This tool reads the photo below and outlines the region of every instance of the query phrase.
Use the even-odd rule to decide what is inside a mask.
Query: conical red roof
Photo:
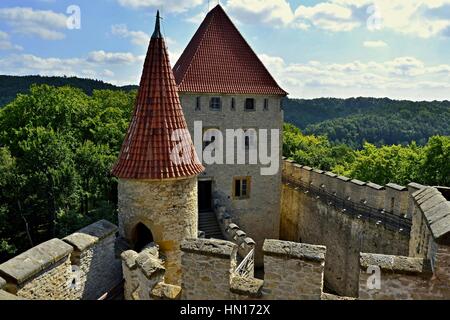
[[[174,67],[174,73],[179,92],[252,94],[279,95],[284,96],[288,94],[277,83],[240,33],[219,4],[209,12],[178,61]]]
[[[160,32],[159,19],[159,11],[158,13],[155,30],[150,42],[144,66],[133,116],[120,153],[118,161],[112,171],[113,175],[125,179],[165,179],[185,177],[195,175],[205,170],[198,159],[189,133],[180,102],[175,81],[169,60],[165,42]],[[176,145],[180,145],[180,142],[172,141],[172,135],[176,129],[185,129],[181,133],[184,139],[187,158],[183,161],[173,161],[172,153]]]

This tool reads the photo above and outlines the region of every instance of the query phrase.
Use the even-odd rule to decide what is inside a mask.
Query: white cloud
[[[279,27],[288,27],[306,30],[313,28],[334,32],[342,32],[349,31],[359,28],[365,28],[369,31],[375,31],[384,29],[399,33],[425,38],[436,36],[443,36],[450,37],[450,0],[332,0],[322,1],[312,5],[301,5],[293,9],[287,0],[228,0],[225,6],[228,12],[239,21],[247,23],[259,23]],[[191,19],[198,21],[201,14]]]
[[[141,57],[133,55],[132,53],[126,52],[106,52],[102,50],[94,51],[89,53],[87,60],[89,62],[96,63],[119,64],[130,64],[139,61],[143,60]]]
[[[300,6],[296,11],[296,16],[309,22],[316,27],[333,31],[349,31],[362,25],[371,31],[385,29],[393,31],[397,33],[406,34],[426,38],[438,35],[443,35],[450,27],[450,0],[398,0],[394,1],[390,0],[331,0],[309,7]],[[302,9],[305,13],[302,15]]]
[[[363,44],[364,47],[371,48],[379,48],[388,47],[388,44],[386,42],[379,40],[375,41],[365,41]]]
[[[227,11],[241,22],[250,23],[258,22],[270,24],[275,24],[275,26],[287,26],[293,22],[294,18],[294,13],[289,3],[285,0],[227,0],[226,7]]]
[[[142,31],[132,31],[128,30],[127,26],[123,24],[119,25],[112,25],[111,30],[112,34],[123,38],[128,38],[134,45],[141,46],[147,46],[149,42],[150,37],[151,36],[146,33]]]
[[[360,22],[353,20],[352,9],[340,5],[324,2],[325,3],[320,3],[314,6],[300,6],[296,9],[295,14],[296,19],[305,24],[310,24],[317,28],[318,28],[330,31],[349,31],[361,25]]]
[[[52,11],[36,10],[31,8],[19,7],[15,7],[11,8],[0,8],[0,19],[11,26],[14,32],[29,35],[34,35],[46,40],[60,40],[66,37],[61,31],[67,27],[66,20],[67,22],[67,17],[63,14],[56,13]]]
[[[190,9],[198,6],[202,4],[205,0],[181,0],[183,1],[177,0],[118,0],[118,3],[122,6],[134,9],[150,8],[155,9],[161,9],[162,13],[167,12],[173,12],[177,13],[184,12]]]
[[[144,56],[137,56],[130,53],[122,53],[99,51],[90,52],[86,57],[78,58],[67,58],[41,57],[30,54],[15,54],[4,57],[0,57],[0,74],[25,75],[36,74],[50,76],[73,76],[103,79],[110,81],[114,78],[116,84],[124,80],[124,84],[134,84],[138,83],[144,60]]]
[[[429,65],[414,57],[400,57],[382,62],[362,62],[357,60],[346,63],[326,63],[315,61],[303,63],[287,63],[280,57],[273,57],[263,54],[259,57],[279,82],[281,86],[289,92],[291,97],[313,98],[318,97],[339,97],[343,98],[357,96],[369,96],[382,97],[386,96],[397,99],[434,100],[450,99],[450,65]]]
[[[0,30],[0,50],[13,50],[22,51],[23,49],[24,48],[18,45],[14,45],[10,40],[10,38],[8,34],[7,33]]]

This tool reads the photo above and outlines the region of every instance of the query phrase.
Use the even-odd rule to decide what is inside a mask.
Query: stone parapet
[[[100,241],[114,234],[118,231],[118,227],[108,221],[104,220],[100,220],[64,238],[62,240],[73,246],[75,250],[82,251],[86,250],[95,245]]]
[[[30,280],[43,271],[44,271],[61,260],[65,259],[72,253],[73,249],[71,246],[58,239],[53,239],[32,248],[25,252],[0,265],[0,274],[9,282],[20,285]]]
[[[263,247],[264,255],[266,256],[283,257],[287,259],[295,259],[311,261],[319,262],[323,262],[325,259],[326,248],[323,246],[313,245],[301,243],[291,242],[276,240],[266,240]]]

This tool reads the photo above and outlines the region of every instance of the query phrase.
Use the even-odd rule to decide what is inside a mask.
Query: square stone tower
[[[241,129],[246,132],[256,132],[257,139],[262,129],[267,129],[270,138],[272,128],[278,130],[279,155],[278,160],[281,167],[281,158],[283,115],[281,101],[287,94],[277,83],[243,37],[219,4],[209,12],[173,69],[177,84],[183,109],[191,135],[200,134],[194,130],[195,122],[202,121],[202,131],[200,135],[205,134],[206,140],[200,148],[196,145],[197,153],[211,142],[218,141],[214,133],[220,131],[225,139],[227,129]],[[255,164],[251,164],[247,157],[252,148],[259,150],[259,144],[250,137],[243,140],[246,157],[246,164],[205,164],[206,170],[199,178],[199,211],[212,211],[212,198],[220,199],[220,205],[226,206],[234,221],[257,242],[256,261],[261,264],[261,250],[264,238],[278,239],[281,190],[281,168],[273,175],[261,175],[261,168],[268,167],[259,161]]]
[[[146,245],[153,242],[157,243],[165,259],[166,275],[165,282],[179,285],[181,280],[181,243],[184,239],[197,237],[197,175],[204,170],[196,154],[182,110],[164,39],[160,32],[159,11],[158,13],[155,29],[150,42],[144,66],[133,116],[117,162],[112,172],[119,179],[118,198],[119,232],[134,250],[139,251]]]

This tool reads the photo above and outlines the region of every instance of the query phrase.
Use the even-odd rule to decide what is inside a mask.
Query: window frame
[[[195,111],[201,111],[201,97],[199,96],[196,97],[196,102]]]
[[[256,111],[256,99],[254,98],[246,98],[244,102],[244,110],[250,112]],[[252,101],[253,103],[253,107],[251,108],[247,108],[247,103],[248,101]]]
[[[264,104],[263,109],[264,111],[268,111],[269,109],[269,99],[267,98],[264,99]]]
[[[233,181],[232,190],[233,199],[238,200],[245,200],[250,198],[251,190],[251,185],[252,177],[250,176],[236,176],[238,177],[233,177]],[[244,180],[245,181],[246,189],[246,194],[242,196],[243,184]],[[240,195],[237,195],[236,184],[239,180],[239,186],[240,184],[239,191]]]
[[[209,109],[213,111],[221,111],[222,109],[222,101],[221,97],[211,97],[209,103]],[[213,105],[217,105],[217,104],[213,104],[213,100],[214,100],[216,99],[218,100],[218,108],[213,107]]]

